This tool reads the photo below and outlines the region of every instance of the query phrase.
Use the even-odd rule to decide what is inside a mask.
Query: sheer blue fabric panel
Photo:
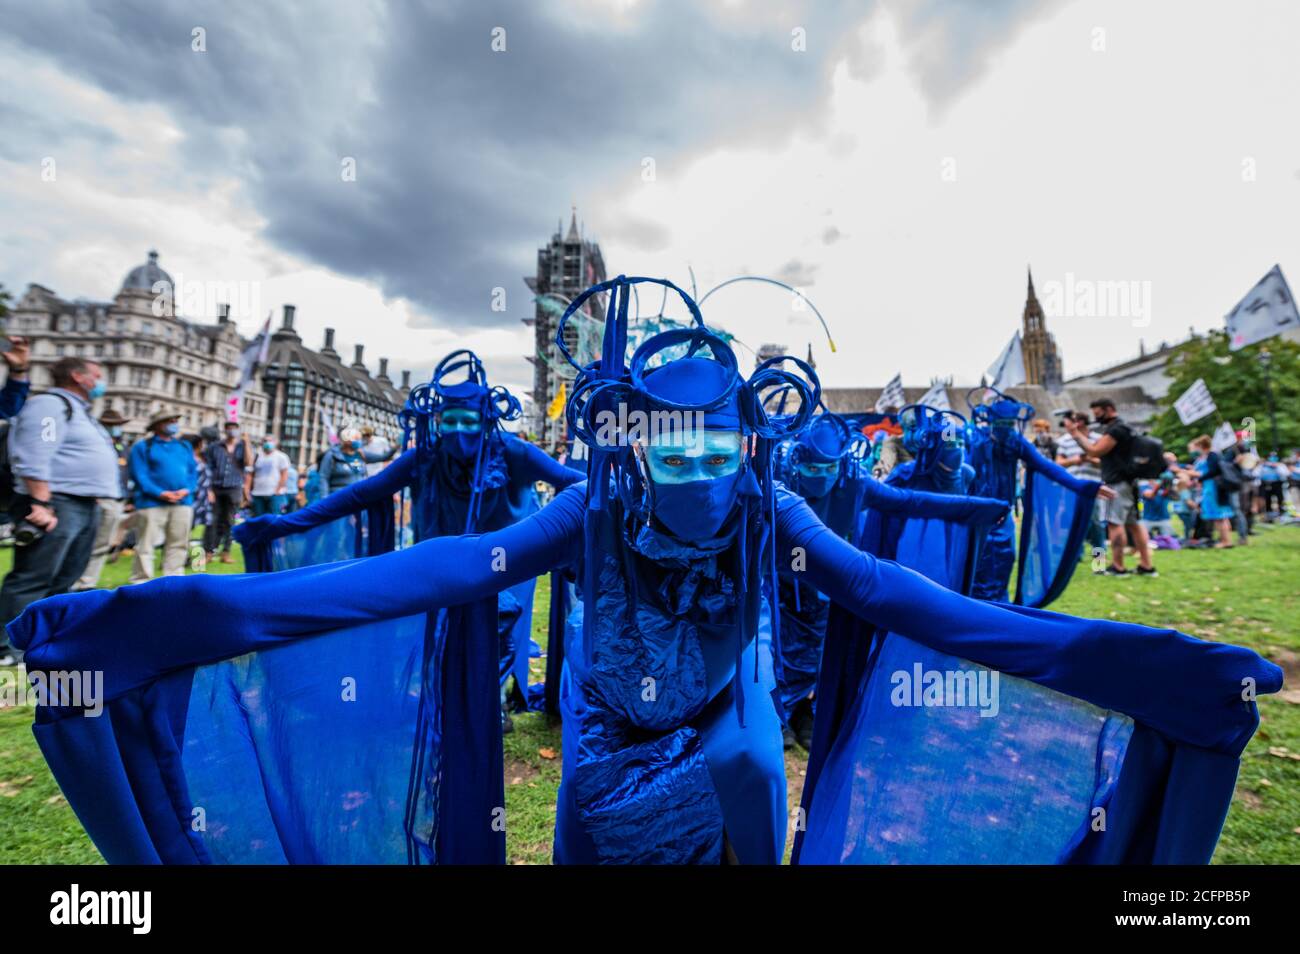
[[[1083,542],[1094,505],[1094,498],[1054,480],[1051,474],[1027,467],[1017,581],[1016,603],[1036,607],[1046,606],[1064,590],[1080,558]]]
[[[885,636],[869,678],[829,756],[808,815],[799,863],[1051,864],[1066,858],[1110,799],[1133,725],[1132,721],[1024,680],[1001,674],[994,685],[991,671],[892,634]],[[928,696],[947,705],[924,705],[926,672],[947,678],[947,693]]]
[[[415,852],[423,862],[434,862],[439,765],[436,720],[422,690],[426,615],[344,629],[201,667],[194,671],[181,750],[181,772],[193,806],[193,824],[212,862],[267,864],[407,863]],[[420,763],[419,777],[412,778],[413,763]]]

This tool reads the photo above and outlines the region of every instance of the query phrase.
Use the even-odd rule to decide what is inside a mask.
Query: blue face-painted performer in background
[[[468,839],[503,826],[502,805],[490,791],[446,818],[448,789],[463,771],[451,731],[418,715],[443,709],[454,692],[426,620],[576,560],[584,604],[583,625],[571,631],[563,686],[564,742],[554,858],[562,862],[780,862],[787,833],[786,786],[772,662],[781,645],[770,612],[777,563],[801,553],[811,585],[865,624],[857,699],[830,747],[816,793],[798,817],[802,861],[1207,861],[1226,812],[1241,751],[1259,722],[1253,693],[1278,691],[1282,671],[1250,650],[1140,626],[973,600],[919,573],[849,545],[771,478],[771,446],[791,433],[768,419],[759,396],[767,386],[805,385],[771,362],[744,380],[729,347],[709,331],[688,295],[695,326],[662,333],[625,358],[630,283],[621,276],[578,297],[570,313],[595,292],[611,292],[601,358],[580,370],[569,408],[569,424],[591,449],[589,480],[560,493],[545,509],[499,531],[435,539],[383,556],[273,574],[171,578],[117,590],[51,597],[32,605],[8,629],[35,674],[71,669],[103,672],[107,718],[88,719],[72,704],[37,710],[37,738],[72,806],[110,861],[446,861],[441,833]],[[975,708],[920,671],[912,688],[910,655],[918,647],[945,669],[1000,677],[1005,706],[980,691]],[[692,422],[683,432],[600,433],[620,405]],[[810,415],[818,400],[815,377],[803,403]]]
[[[969,492],[1005,501],[1010,505],[1021,504],[1019,553],[1015,544],[1015,528],[1010,520],[993,528],[984,543],[971,594],[978,599],[1008,601],[1013,564],[1016,569],[1014,603],[1037,607],[1046,606],[1063,592],[1080,559],[1091,513],[1102,484],[1096,481],[1081,480],[1044,456],[1020,433],[1025,423],[1034,418],[1034,408],[991,388],[992,402],[971,406],[971,420],[966,430],[969,463],[975,471]],[[1023,489],[1017,486],[1023,466]]]
[[[430,382],[413,387],[401,415],[409,449],[389,467],[288,515],[258,517],[235,528],[234,536],[244,549],[246,563],[251,570],[283,569],[385,552],[395,544],[393,495],[409,490],[412,535],[416,542],[440,536],[499,530],[538,510],[535,482],[552,483],[559,491],[585,476],[559,463],[535,447],[502,430],[500,424],[520,417],[520,402],[503,387],[491,387],[480,359],[465,349],[447,355],[436,368]],[[502,641],[501,682],[514,675],[518,706],[538,706],[542,687],[527,691],[534,581],[529,580],[502,594],[498,607]]]
[[[918,490],[905,490],[881,484],[869,476],[867,438],[852,431],[843,418],[823,409],[799,436],[778,447],[776,474],[788,490],[802,497],[816,516],[839,537],[856,543],[864,509],[906,517],[938,516],[949,512],[952,502],[964,498]],[[830,606],[828,598],[806,582],[803,574],[782,564],[779,572],[781,696],[786,722],[786,748],[796,741],[807,750],[812,746],[814,707],[812,692],[820,667]],[[1004,516],[1008,508],[996,501],[976,499],[962,512],[979,513],[989,524]]]

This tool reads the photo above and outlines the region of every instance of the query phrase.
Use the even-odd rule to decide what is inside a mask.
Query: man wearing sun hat
[[[147,436],[132,446],[129,469],[135,486],[134,503],[137,511],[135,527],[137,539],[130,583],[145,582],[153,577],[154,549],[160,535],[163,539],[164,550],[162,571],[164,576],[183,575],[187,555],[197,477],[197,468],[190,444],[179,439],[179,414],[166,408],[154,412],[147,424]]]

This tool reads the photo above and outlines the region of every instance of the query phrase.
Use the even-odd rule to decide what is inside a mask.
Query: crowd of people
[[[1284,458],[1275,451],[1262,457],[1248,431],[1237,431],[1233,444],[1216,450],[1212,436],[1204,433],[1189,442],[1183,455],[1167,448],[1164,452],[1165,467],[1157,478],[1129,479],[1118,465],[1134,433],[1107,398],[1092,402],[1092,417],[1075,410],[1060,411],[1060,433],[1053,433],[1050,422],[1040,417],[1033,422],[1033,443],[1039,451],[1080,478],[1102,480],[1115,496],[1099,502],[1087,537],[1094,556],[1109,552],[1108,562],[1097,571],[1114,576],[1126,576],[1125,553],[1137,553],[1139,575],[1155,573],[1151,550],[1202,547],[1224,549],[1247,544],[1258,522],[1294,521],[1300,509],[1300,450],[1293,450]]]
[[[347,426],[314,467],[301,474],[269,434],[253,442],[234,420],[195,433],[182,433],[179,414],[164,408],[147,419],[143,435],[133,441],[125,433],[130,420],[111,407],[94,418],[91,406],[105,391],[102,367],[92,360],[66,356],[52,366],[53,388],[29,396],[27,341],[11,336],[9,350],[0,353],[9,370],[0,398],[0,415],[8,430],[1,436],[13,485],[8,506],[1,515],[13,553],[13,565],[0,588],[0,616],[12,620],[29,604],[50,595],[97,588],[105,565],[131,553],[130,584],[154,578],[161,550],[161,575],[175,576],[211,560],[233,563],[231,530],[241,515],[284,514],[367,476],[394,456],[398,448],[367,430]],[[0,666],[21,662],[21,653],[7,645],[0,630]]]

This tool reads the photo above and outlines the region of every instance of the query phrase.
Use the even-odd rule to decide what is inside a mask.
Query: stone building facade
[[[176,314],[171,276],[159,266],[157,252],[150,252],[146,262],[130,271],[113,301],[66,300],[45,286],[33,283],[11,308],[5,331],[31,340],[31,378],[34,391],[52,386],[51,367],[60,357],[79,356],[102,364],[108,391],[96,404],[96,415],[112,407],[129,420],[124,429],[132,437],[142,434],[150,416],[161,409],[180,414],[182,430],[191,431],[226,420],[226,401],[239,385],[241,351],[248,345],[225,315],[213,323],[196,321]],[[261,435],[266,425],[267,397],[255,384],[246,391],[240,419],[250,435]]]

